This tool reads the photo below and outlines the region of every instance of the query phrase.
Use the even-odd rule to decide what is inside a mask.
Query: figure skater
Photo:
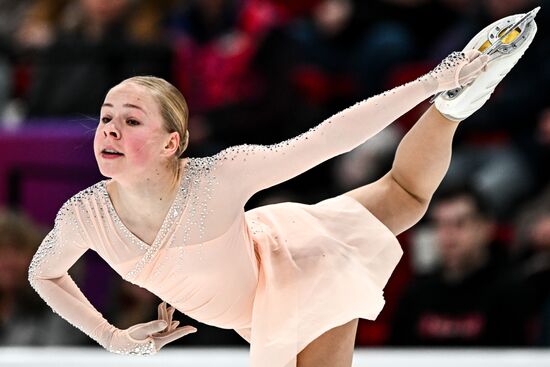
[[[54,225],[35,255],[29,269],[29,281],[52,309],[112,353],[152,355],[167,343],[197,330],[191,326],[180,327],[171,319],[175,308],[199,321],[222,328],[234,329],[249,342],[252,367],[315,366],[351,366],[358,317],[374,320],[384,306],[383,288],[403,253],[395,237],[421,219],[432,196],[447,170],[451,155],[451,141],[460,121],[478,109],[489,97],[495,87],[525,51],[535,34],[533,21],[526,41],[517,44],[512,52],[483,55],[477,50],[487,39],[487,32],[479,34],[465,51],[453,53],[429,73],[409,83],[346,108],[300,136],[271,146],[245,145],[231,147],[207,158],[184,157],[189,137],[187,129],[188,112],[185,100],[178,90],[164,80],[152,77],[132,77],[113,87],[105,97],[94,141],[94,151],[101,173],[108,178],[75,195],[62,206]],[[441,95],[400,142],[392,169],[378,181],[312,205],[288,202],[244,210],[245,203],[254,193],[292,178],[334,156],[350,151],[431,95],[463,87],[458,104],[446,94]],[[159,319],[122,330],[110,324],[87,300],[66,271],[90,248],[95,251],[126,280],[149,290],[165,301],[159,307]]]

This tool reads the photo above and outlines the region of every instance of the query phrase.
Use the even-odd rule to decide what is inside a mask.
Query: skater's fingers
[[[463,52],[469,61],[472,61],[479,57],[482,53],[479,50],[473,49]]]
[[[169,321],[171,321],[173,317],[175,310],[175,308],[171,307],[169,307],[167,313],[168,313],[168,317]]]
[[[483,70],[486,66],[489,58],[487,55],[481,55],[474,60],[463,66],[460,72],[459,80],[461,85],[465,85],[476,78]]]
[[[483,67],[486,66],[488,61],[489,57],[488,55],[481,55],[474,60],[465,65],[462,71],[465,75],[470,75],[482,70]]]
[[[162,320],[166,319],[165,318],[166,302],[163,302],[159,304],[158,309],[158,319]]]
[[[176,329],[180,323],[180,321],[172,321],[171,325],[170,326],[170,331],[172,331]]]
[[[165,345],[188,334],[193,333],[197,331],[197,329],[191,326],[183,326],[185,327],[178,328],[171,332],[172,333],[165,334],[161,336],[154,336],[153,338],[158,349],[162,348]]]
[[[482,55],[477,59],[479,59],[479,63],[480,61],[483,65],[484,68],[488,63],[490,58],[489,55]]]
[[[136,325],[128,329],[128,333],[132,338],[137,340],[141,340],[145,339],[151,335],[162,331],[166,328],[168,324],[163,320],[157,320],[142,324]]]

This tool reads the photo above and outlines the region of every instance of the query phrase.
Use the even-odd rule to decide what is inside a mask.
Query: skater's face
[[[100,121],[96,131],[94,142],[94,152],[101,173],[107,177],[124,179],[150,176],[167,165],[167,161],[173,157],[179,143],[179,135],[175,133],[170,133],[165,129],[158,104],[147,89],[134,83],[126,82],[116,86],[109,91],[101,108]]]
[[[486,246],[491,242],[493,233],[492,222],[479,214],[472,199],[466,196],[463,196],[436,203],[432,212],[436,230],[436,239],[438,247],[443,265],[447,267],[468,267],[468,262],[485,250]]]

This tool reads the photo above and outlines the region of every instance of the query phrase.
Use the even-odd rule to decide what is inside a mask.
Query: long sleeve
[[[429,73],[413,81],[358,103],[334,115],[315,127],[300,135],[284,142],[268,146],[254,145],[242,145],[229,148],[219,153],[217,157],[222,163],[222,173],[236,180],[234,193],[241,204],[257,192],[292,178],[331,158],[355,148],[382,130],[396,119],[433,94],[466,85],[475,79],[482,71],[488,60],[486,56],[480,57],[480,51],[471,50],[465,53],[452,53]]]
[[[73,202],[69,200],[60,210],[56,218],[54,228],[45,238],[33,258],[29,270],[29,281],[31,285],[53,310],[70,323],[88,335],[106,349],[109,344],[110,340],[116,328],[108,323],[87,299],[69,275],[67,271],[87,250],[80,231],[76,208]]]
[[[355,148],[376,134],[402,115],[437,91],[437,83],[428,77],[424,77],[358,103],[334,115],[315,127],[300,135],[284,142],[268,146],[256,145],[242,145],[229,148],[218,154],[226,177],[232,177],[238,181],[234,186],[240,201],[245,201],[256,192],[290,179],[331,158]]]

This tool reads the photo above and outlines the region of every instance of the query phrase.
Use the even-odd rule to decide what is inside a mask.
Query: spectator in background
[[[261,119],[253,114],[255,101],[262,91],[262,82],[253,64],[259,46],[265,33],[279,20],[276,9],[267,2],[260,2],[252,0],[240,2],[233,0],[193,0],[170,16],[169,25],[173,35],[173,45],[175,53],[174,78],[175,84],[183,93],[193,113],[189,121],[190,127],[198,132],[197,136],[193,137],[190,146],[203,148],[196,155],[207,155],[229,145],[240,144],[246,141],[259,142],[251,137],[251,125],[256,128]]]
[[[30,287],[27,281],[27,272],[33,254],[44,237],[44,231],[36,226],[30,219],[16,212],[2,209],[0,213],[0,345],[41,345],[89,343],[77,330],[68,325],[57,316],[50,313],[48,309]]]
[[[13,95],[13,78],[14,70],[12,66],[13,60],[12,38],[14,34],[20,26],[21,21],[24,15],[31,4],[33,0],[0,0],[0,126],[6,125],[11,122],[10,109],[11,102]]]
[[[243,9],[235,0],[194,0],[179,12],[173,15],[170,20],[171,28],[174,34],[174,44],[177,56],[175,68],[175,78],[178,86],[186,96],[191,109],[201,112],[241,103],[248,100],[256,93],[255,76],[251,74],[249,67],[257,46],[257,36],[243,29],[242,18]]]
[[[306,97],[309,103],[315,104],[319,108],[325,108],[327,113],[337,110],[343,105],[347,105],[358,98],[365,75],[365,36],[364,29],[355,20],[354,14],[356,10],[353,3],[348,0],[326,0],[318,2],[310,16],[293,23],[289,30],[291,36],[296,45],[297,55],[295,75],[295,80],[300,90]]]
[[[426,346],[476,346],[519,345],[525,343],[525,324],[526,314],[521,312],[525,307],[519,297],[521,288],[512,276],[508,276],[509,268],[503,245],[495,240],[495,223],[481,197],[473,190],[466,187],[451,190],[438,196],[431,206],[431,216],[434,222],[435,235],[440,256],[440,267],[432,273],[414,278],[401,297],[392,322],[390,342],[395,345]]]
[[[434,41],[452,25],[457,16],[456,11],[442,0],[371,0],[369,1],[355,1],[362,14],[361,21],[369,26],[369,34],[375,34],[379,37],[384,37],[384,31],[390,31],[393,37],[397,36],[403,41],[408,41],[408,45],[401,44],[406,47],[410,58],[414,60],[421,60],[426,58],[426,52],[432,48]],[[387,52],[396,52],[396,50],[383,50]],[[425,23],[429,19],[429,26]]]
[[[62,23],[65,15],[65,10],[68,6],[70,2],[67,0],[38,0],[31,3],[24,9],[23,14],[19,21],[18,25],[14,30],[13,41],[18,49],[27,50],[40,49],[48,46],[55,40],[55,34]]]
[[[530,292],[530,298],[524,301],[530,302],[533,323],[532,338],[532,344],[550,346],[550,340],[550,185],[547,185],[546,189],[526,206],[518,217],[516,239],[514,249],[514,257],[518,264],[519,273]]]
[[[37,53],[51,45],[55,38],[55,34],[62,23],[64,18],[65,10],[68,6],[70,0],[29,0],[13,8],[5,14],[18,20],[11,22],[11,31],[7,37],[8,45],[11,56],[11,72],[12,80],[9,104],[4,113],[4,126],[17,126],[23,123],[26,117],[29,91],[31,80],[31,69]]]
[[[298,52],[297,61],[300,67],[296,76],[298,84],[309,98],[310,101],[322,106],[329,104],[326,113],[331,113],[356,100],[379,92],[387,87],[385,79],[392,67],[409,58],[412,52],[412,42],[408,34],[386,24],[378,26],[364,22],[364,12],[370,10],[359,2],[348,0],[322,0],[314,7],[311,16],[295,22],[289,27],[289,31],[297,47]]]
[[[24,15],[31,4],[37,1],[35,0],[0,0],[0,38],[6,39],[11,37],[12,34],[16,32],[19,27]]]
[[[171,57],[170,49],[160,38],[161,33],[159,29],[163,9],[169,5],[167,1],[146,1],[136,2],[128,0],[80,0],[73,2],[65,2],[56,14],[59,23],[50,27],[50,40],[42,47],[38,47],[31,60],[31,75],[28,96],[28,116],[32,117],[93,116],[97,114],[97,106],[101,104],[105,93],[111,85],[127,77],[138,74],[149,74],[169,78]],[[29,29],[40,28],[40,21],[38,25],[27,25]]]

